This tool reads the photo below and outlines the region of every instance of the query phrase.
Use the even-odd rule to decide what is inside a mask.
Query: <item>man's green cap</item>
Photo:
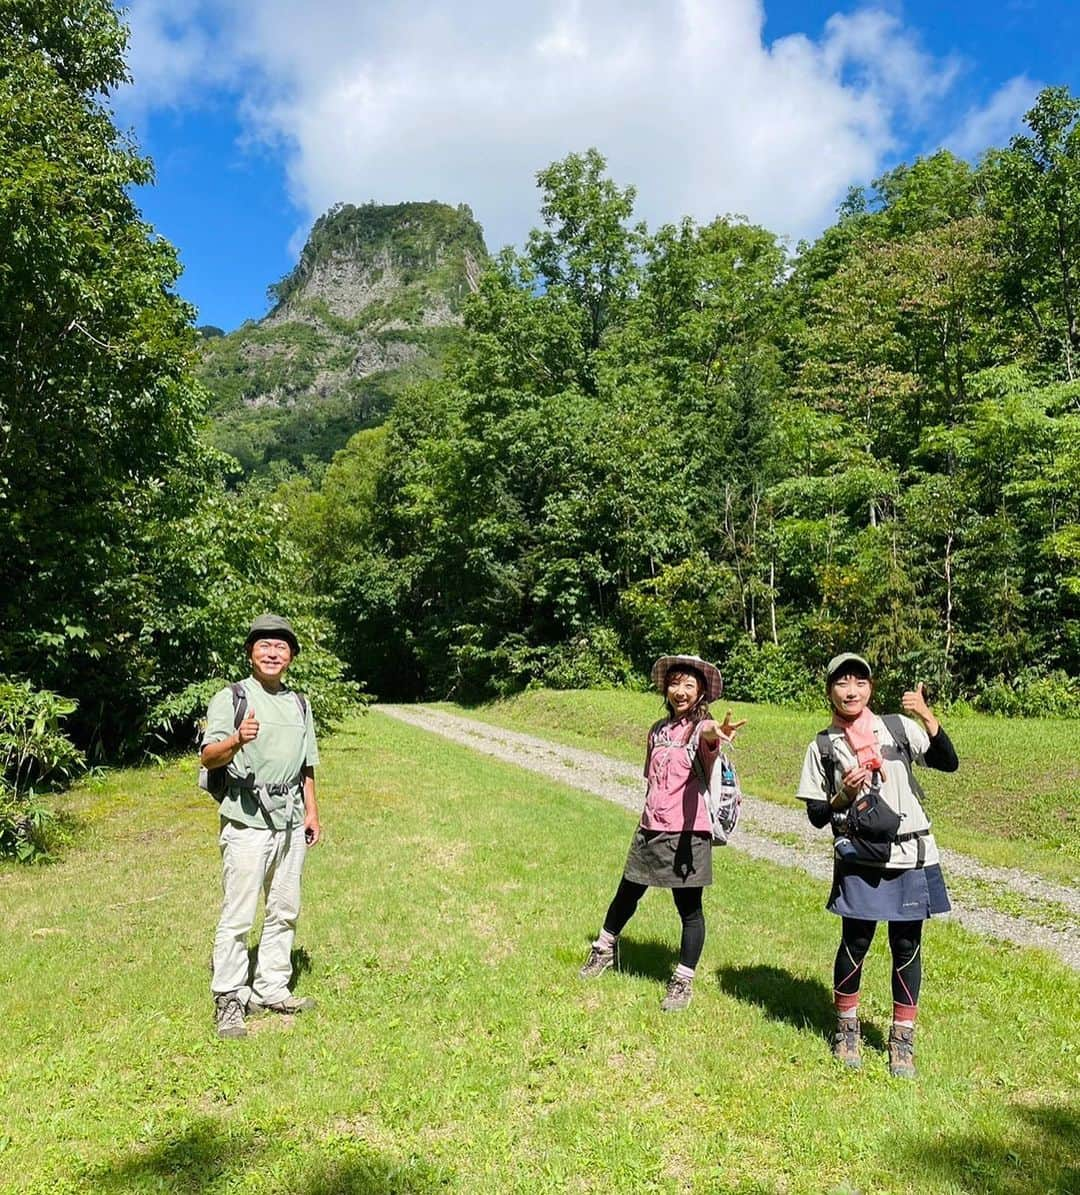
[[[869,663],[862,657],[855,653],[845,652],[836,656],[829,662],[826,672],[826,682],[829,686],[839,674],[845,671],[855,674],[864,674],[867,679],[872,679],[873,674]]]
[[[254,620],[245,641],[245,649],[249,651],[251,647],[258,639],[280,639],[288,643],[294,657],[300,653],[300,645],[294,630],[289,621],[281,616],[269,613],[265,613]]]

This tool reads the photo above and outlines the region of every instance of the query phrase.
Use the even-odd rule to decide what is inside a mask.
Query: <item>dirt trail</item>
[[[609,757],[423,706],[379,705],[373,710],[444,737],[476,751],[638,811],[642,805],[643,781],[639,768]],[[949,876],[963,877],[1047,907],[1055,926],[981,905],[968,896],[958,901],[954,895],[952,918],[973,931],[1024,946],[1035,946],[1054,952],[1072,968],[1080,971],[1080,888],[1058,885],[1021,870],[992,867],[956,852],[941,850],[943,865]],[[798,868],[821,880],[831,877],[831,858],[820,833],[810,826],[801,811],[746,796],[739,828],[731,846],[761,860]]]

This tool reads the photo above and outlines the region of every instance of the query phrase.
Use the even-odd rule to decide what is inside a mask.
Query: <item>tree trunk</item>
[[[1057,212],[1057,245],[1061,275],[1062,295],[1066,325],[1065,347],[1067,376],[1070,381],[1075,380],[1073,364],[1073,353],[1080,345],[1080,329],[1078,325],[1073,296],[1073,287],[1067,252],[1067,238],[1064,227],[1064,214],[1059,208]]]
[[[951,675],[951,664],[953,629],[953,586],[952,553],[954,538],[951,532],[947,537],[945,550],[944,571],[946,586],[946,600],[945,619],[946,629],[944,653],[944,675]]]

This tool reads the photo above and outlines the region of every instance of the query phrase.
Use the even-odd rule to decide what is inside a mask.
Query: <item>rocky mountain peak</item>
[[[467,205],[453,207],[433,201],[382,205],[338,204],[316,221],[295,269],[269,290],[276,303],[266,322],[281,322],[323,307],[338,319],[355,320],[375,305],[390,322],[407,325],[436,326],[457,321],[461,302],[474,286],[487,255],[480,228]]]
[[[258,469],[283,456],[297,464],[311,455],[325,459],[356,430],[382,419],[394,394],[412,379],[437,371],[448,344],[458,335],[463,303],[476,284],[488,258],[481,229],[467,205],[451,206],[433,201],[392,204],[338,204],[316,221],[295,269],[267,290],[274,306],[266,316],[224,336],[203,339],[201,377],[215,398],[214,443],[239,458],[246,469]]]

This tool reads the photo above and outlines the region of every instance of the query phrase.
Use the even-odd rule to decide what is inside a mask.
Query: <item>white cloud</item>
[[[153,108],[186,106],[198,103],[210,88],[231,81],[235,67],[233,56],[216,43],[211,22],[213,15],[208,0],[131,0],[123,16],[131,31],[128,64],[136,85],[121,92],[116,100],[121,118],[137,119]]]
[[[823,49],[825,58],[836,74],[842,76],[845,72],[875,94],[890,97],[895,110],[906,109],[916,120],[924,117],[933,104],[945,96],[961,71],[961,63],[953,55],[937,63],[922,50],[917,39],[904,29],[897,15],[878,9],[863,9],[848,15],[837,14],[828,19]]]
[[[472,204],[492,247],[521,240],[538,218],[534,174],[553,160],[594,145],[607,157],[613,178],[638,185],[638,213],[654,224],[688,214],[702,220],[737,211],[786,235],[809,235],[827,224],[849,183],[873,176],[895,143],[895,129],[922,116],[951,86],[957,66],[928,55],[895,16],[873,9],[831,18],[818,38],[800,35],[762,43],[763,7],[758,0],[549,0],[522,6],[491,0],[463,2],[367,0],[136,0],[131,12],[136,104],[180,103],[223,81],[238,90],[252,134],[281,148],[294,201],[312,217],[337,201],[435,199]]]
[[[557,15],[549,31],[544,34],[536,44],[535,50],[539,55],[557,58],[584,60],[588,53],[588,46],[583,33],[581,5],[580,0],[571,0],[566,5],[564,11]]]
[[[1022,131],[1022,118],[1033,106],[1037,95],[1044,85],[1022,75],[1010,79],[997,90],[984,105],[970,109],[943,143],[960,157],[975,159],[991,146],[1006,144],[1012,136]]]

